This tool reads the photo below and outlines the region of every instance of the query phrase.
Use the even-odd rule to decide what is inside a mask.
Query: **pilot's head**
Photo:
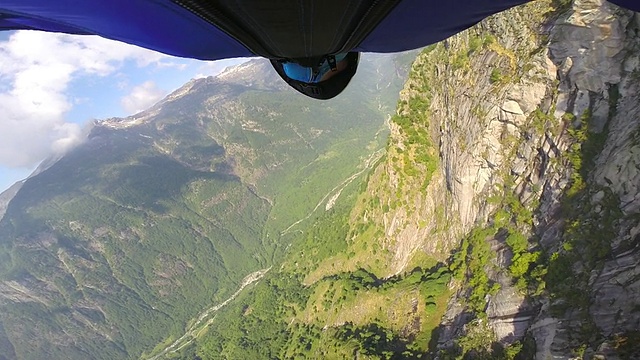
[[[284,60],[271,60],[271,62],[277,72],[288,84],[298,91],[306,95],[316,99],[329,99],[334,97],[341,93],[346,87],[354,75],[356,71],[359,59],[359,53],[355,52],[345,53],[314,58],[306,59]]]

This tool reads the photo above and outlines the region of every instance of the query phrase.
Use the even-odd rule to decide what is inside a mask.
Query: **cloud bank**
[[[153,81],[147,81],[133,88],[132,92],[121,100],[121,104],[126,111],[133,114],[145,110],[160,100],[166,95],[166,91],[159,89]]]
[[[75,123],[65,121],[65,114],[72,108],[72,102],[66,94],[69,84],[73,79],[84,75],[107,76],[117,71],[125,61],[133,61],[141,67],[153,64],[160,64],[167,56],[144,49],[94,36],[74,36],[62,34],[53,34],[31,31],[20,31],[12,34],[7,41],[0,41],[0,166],[11,167],[31,167],[49,155],[63,153],[80,142],[82,138],[81,126]],[[159,91],[151,81],[134,89],[131,97],[127,98],[126,108],[136,108],[157,100]]]

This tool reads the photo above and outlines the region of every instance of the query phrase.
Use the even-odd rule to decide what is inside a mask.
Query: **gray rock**
[[[513,114],[520,115],[524,115],[524,113],[520,106],[516,101],[512,100],[508,100],[502,105],[501,109],[506,112]]]
[[[592,204],[595,204],[601,202],[605,195],[604,191],[602,190],[601,190],[592,196],[591,200]]]
[[[509,68],[511,59],[494,51],[469,56],[469,69],[453,70],[427,54],[421,61],[435,60],[432,71],[425,71],[431,90],[431,127],[440,130],[438,139],[441,164],[439,180],[429,187],[421,201],[410,199],[421,219],[431,219],[434,207],[444,208],[451,228],[435,234],[411,230],[412,220],[404,210],[397,210],[384,224],[389,241],[397,240],[395,259],[401,263],[413,249],[435,249],[439,246],[450,249],[473,227],[486,227],[499,205],[488,199],[505,191],[527,206],[535,206],[532,229],[520,223],[517,230],[536,233],[536,249],[549,254],[564,253],[563,242],[567,237],[566,224],[577,219],[567,217],[566,190],[575,183],[575,171],[568,160],[576,154],[574,127],[581,127],[587,121],[589,140],[581,149],[591,149],[596,134],[607,132],[602,151],[583,158],[581,175],[590,196],[578,199],[585,202],[586,224],[596,224],[611,213],[622,218],[612,220],[616,235],[607,234],[613,251],[607,258],[571,263],[570,268],[590,279],[581,292],[592,301],[590,309],[569,309],[563,314],[551,313],[551,303],[569,305],[565,299],[552,299],[546,295],[538,295],[527,301],[512,286],[507,274],[511,258],[500,244],[491,247],[496,259],[486,269],[491,279],[502,284],[501,291],[487,299],[486,313],[489,327],[499,341],[508,344],[529,334],[536,340],[537,359],[567,359],[575,357],[574,350],[580,346],[577,335],[589,320],[597,325],[588,341],[593,346],[584,353],[593,356],[606,353],[596,340],[640,325],[634,312],[640,298],[638,266],[640,262],[637,246],[633,245],[640,231],[637,218],[640,210],[640,134],[638,122],[640,115],[640,53],[640,41],[635,34],[640,28],[640,21],[629,12],[621,11],[603,0],[575,0],[567,14],[552,18],[552,26],[523,26],[534,12],[517,8],[483,22],[478,31],[490,31],[499,44],[515,54],[516,68],[530,67],[513,75],[513,83],[502,86],[488,82],[492,68]],[[441,348],[450,345],[469,328],[464,325],[476,321],[463,305],[468,292],[458,288],[443,319],[439,342]],[[549,30],[549,47],[537,52],[536,34],[529,32],[532,28]],[[468,33],[450,38],[448,52],[466,51]],[[538,108],[552,116],[535,119],[531,116]],[[573,124],[563,118],[567,113],[575,115]],[[533,120],[542,120],[545,129],[539,132],[540,124]],[[505,190],[505,179],[512,187]],[[567,283],[574,280],[567,273]],[[538,6],[537,1],[525,6]]]

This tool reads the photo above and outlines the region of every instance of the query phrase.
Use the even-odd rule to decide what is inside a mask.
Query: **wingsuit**
[[[28,29],[75,34],[93,34],[181,57],[210,60],[238,57],[261,56],[275,61],[291,61],[315,68],[324,61],[330,61],[329,55],[364,52],[395,52],[418,48],[443,40],[477,23],[488,16],[527,2],[523,0],[370,0],[349,1],[345,0],[9,0],[0,0],[0,30]],[[610,0],[611,2],[635,11],[640,11],[640,0]]]

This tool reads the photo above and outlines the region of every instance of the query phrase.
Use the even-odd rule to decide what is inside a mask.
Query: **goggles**
[[[337,63],[345,59],[348,53],[343,53],[333,56],[336,62],[330,61],[331,57],[324,57],[319,66],[311,67],[304,66],[294,62],[284,62],[282,65],[283,70],[288,77],[295,80],[306,83],[318,83],[326,74],[334,69]]]

